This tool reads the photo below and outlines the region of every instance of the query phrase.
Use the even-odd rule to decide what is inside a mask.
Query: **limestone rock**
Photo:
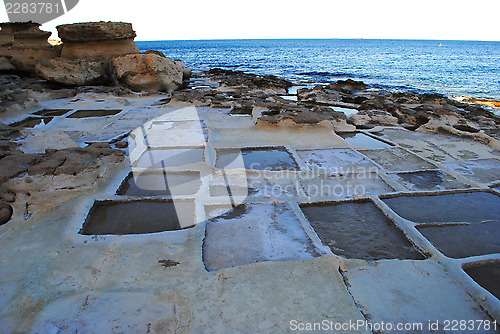
[[[112,72],[117,81],[135,91],[141,91],[156,92],[158,91],[171,92],[181,87],[183,83],[184,75],[186,68],[182,62],[175,62],[166,57],[164,58],[154,54],[132,54],[112,59]]]
[[[154,54],[159,56],[163,58],[166,58],[165,54],[157,50],[148,50],[143,53],[145,54]]]
[[[128,54],[139,53],[139,50],[134,41],[136,35],[130,23],[116,22],[89,22],[83,23],[61,25],[57,27],[58,33],[63,43],[61,57],[72,60],[77,59],[81,59],[97,61],[107,63],[112,58]]]
[[[47,58],[53,58],[58,56],[60,52],[60,47],[55,47],[50,45],[47,40],[51,33],[39,29],[39,24],[30,22],[26,23],[0,23],[0,57],[5,57],[16,70],[33,74],[35,73],[35,65],[40,59]]]
[[[77,60],[73,61],[61,58],[56,58],[54,59],[44,59],[38,62],[36,66],[36,73],[39,77],[48,81],[66,85],[78,86],[85,85],[94,85],[107,83],[108,79],[105,69],[100,63],[82,60]]]

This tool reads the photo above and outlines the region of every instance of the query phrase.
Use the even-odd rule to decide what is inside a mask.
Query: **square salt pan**
[[[388,174],[395,180],[405,186],[408,190],[415,191],[430,191],[434,190],[457,189],[461,189],[470,188],[470,186],[441,171],[421,171],[419,172]]]
[[[208,271],[213,271],[253,263],[267,261],[282,261],[307,260],[318,256],[311,241],[303,229],[300,222],[287,205],[283,204],[258,204],[254,205],[241,205],[225,215],[214,219],[207,224],[206,235],[203,247],[203,260]]]
[[[165,167],[177,167],[189,165],[202,162],[204,161],[204,149],[167,149],[163,150],[159,149],[158,150],[152,149],[154,150],[146,150],[137,161],[132,161],[133,165],[138,168],[153,169],[161,169]]]
[[[397,333],[427,333],[431,332],[428,327],[429,321],[433,322],[438,321],[440,328],[436,333],[444,333],[443,326],[445,320],[491,320],[488,316],[461,286],[433,261],[388,261],[366,266],[347,268],[344,272],[351,293],[364,314],[370,314],[370,323],[413,324],[423,324],[422,330],[414,330],[402,331]],[[478,331],[460,331],[460,333],[491,333],[482,329]]]
[[[376,165],[364,156],[351,149],[341,148],[337,149],[302,150],[297,151],[300,158],[305,162],[307,166],[313,169],[320,169],[326,171],[324,172],[342,174],[354,172],[360,172],[361,170],[372,169],[377,169]]]
[[[305,196],[311,200],[318,199],[345,199],[353,197],[376,195],[390,193],[395,190],[388,185],[375,173],[360,173],[358,174],[348,174],[341,176],[331,176],[325,175],[308,178],[304,178],[300,179],[301,190],[299,188],[299,195]]]
[[[430,160],[437,162],[450,162],[458,160],[463,160],[498,157],[499,153],[492,148],[479,142],[462,138],[458,138],[451,135],[444,135],[432,134],[390,129],[384,129],[381,134],[382,137],[398,144]]]
[[[488,183],[495,182],[500,180],[500,160],[494,159],[478,159],[480,160],[475,160],[459,162],[454,162],[442,164],[445,166],[457,172],[467,178],[480,183]]]
[[[360,152],[380,165],[388,171],[410,171],[414,170],[437,169],[434,165],[413,154],[408,152],[401,148],[395,147],[396,148],[391,148],[379,150],[360,150]]]
[[[397,258],[402,259],[423,259],[423,257],[405,237],[403,233],[371,202],[353,202],[349,203],[304,205],[300,208],[324,244],[331,248],[333,253],[347,258],[370,260],[391,259]]]

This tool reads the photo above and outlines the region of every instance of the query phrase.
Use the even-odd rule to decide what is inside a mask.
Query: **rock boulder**
[[[142,91],[155,92],[160,91],[167,92],[171,92],[183,86],[183,82],[189,78],[184,77],[190,71],[181,61],[173,61],[166,57],[162,57],[155,54],[144,54],[130,54],[125,56],[113,58],[111,62],[112,73],[116,81],[135,91]]]
[[[74,61],[61,58],[55,58],[53,59],[44,59],[38,62],[36,66],[36,73],[39,77],[48,81],[71,86],[96,85],[103,84],[109,81],[105,68],[100,63],[82,60],[74,60]]]

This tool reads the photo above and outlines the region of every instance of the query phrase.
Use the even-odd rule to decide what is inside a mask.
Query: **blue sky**
[[[342,38],[425,39],[448,40],[446,39],[500,41],[500,30],[498,22],[498,14],[500,10],[500,0],[422,0],[416,1],[394,0],[310,0],[306,1],[260,0],[247,1],[223,0],[184,0],[180,1],[156,0],[130,1],[126,0],[80,0],[79,4],[71,11],[59,18],[44,25],[45,30],[55,31],[55,25],[86,21],[113,20],[132,22],[138,36],[136,40],[151,40],[259,38]],[[3,10],[0,16],[1,21],[8,20]]]

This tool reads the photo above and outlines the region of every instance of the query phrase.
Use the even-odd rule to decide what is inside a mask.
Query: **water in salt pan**
[[[190,202],[179,202],[174,205],[174,202],[156,201],[137,201],[133,202],[96,202],[90,212],[79,234],[88,235],[113,235],[140,234],[179,230],[194,225],[194,203]],[[191,224],[185,226],[181,226],[181,219],[184,224],[190,220]],[[188,217],[190,214],[193,218]]]
[[[405,186],[408,190],[417,191],[444,190],[447,189],[461,189],[470,188],[470,186],[441,171],[422,171],[418,172],[388,174],[398,182]]]
[[[61,116],[67,113],[73,109],[44,109],[34,113],[34,115],[45,116]]]
[[[500,222],[500,197],[490,193],[482,192],[476,192],[472,193],[463,193],[428,196],[403,196],[392,198],[382,199],[386,204],[399,215],[404,218],[417,223],[461,222],[474,223],[487,222],[489,221]]]
[[[29,117],[25,119],[9,125],[15,127],[34,128],[40,127],[46,125],[52,121],[54,117],[44,117],[40,118],[36,117]]]
[[[496,297],[500,300],[500,264],[494,264],[490,265],[478,266],[473,267],[469,267],[465,269],[466,273],[472,278],[480,285],[487,290]]]
[[[236,160],[241,152],[246,170],[247,169],[262,170],[298,170],[299,168],[296,162],[287,150],[283,148],[251,148],[239,150],[231,149],[221,149],[217,150],[217,157],[216,168],[224,168],[231,165],[232,162]]]
[[[267,261],[283,261],[308,260],[318,256],[311,242],[298,219],[286,204],[256,204],[239,206],[225,215],[214,219],[208,222],[203,247],[203,260],[207,271],[213,271],[253,263]]]
[[[423,259],[422,254],[417,251],[398,228],[371,202],[355,202],[351,203],[302,205],[301,209],[323,243],[331,248],[333,253],[348,258],[369,260],[392,259]]]
[[[365,134],[361,133],[343,133],[339,135],[347,141],[347,142],[356,147],[365,148],[371,148],[378,149],[391,147],[391,145],[371,137]]]
[[[477,223],[466,225],[428,226],[422,225],[417,228],[434,246],[446,256],[454,258],[462,258],[489,254],[500,253],[500,222]]]
[[[180,173],[176,174],[152,173],[138,173],[130,173],[122,183],[117,192],[117,195],[138,196],[167,196],[173,194],[177,196],[182,195],[191,195],[196,193],[200,186],[200,182],[199,173]]]
[[[86,110],[79,110],[72,114],[67,117],[70,118],[82,118],[99,117],[103,117],[115,115],[121,112],[123,110],[117,109],[90,109]]]

